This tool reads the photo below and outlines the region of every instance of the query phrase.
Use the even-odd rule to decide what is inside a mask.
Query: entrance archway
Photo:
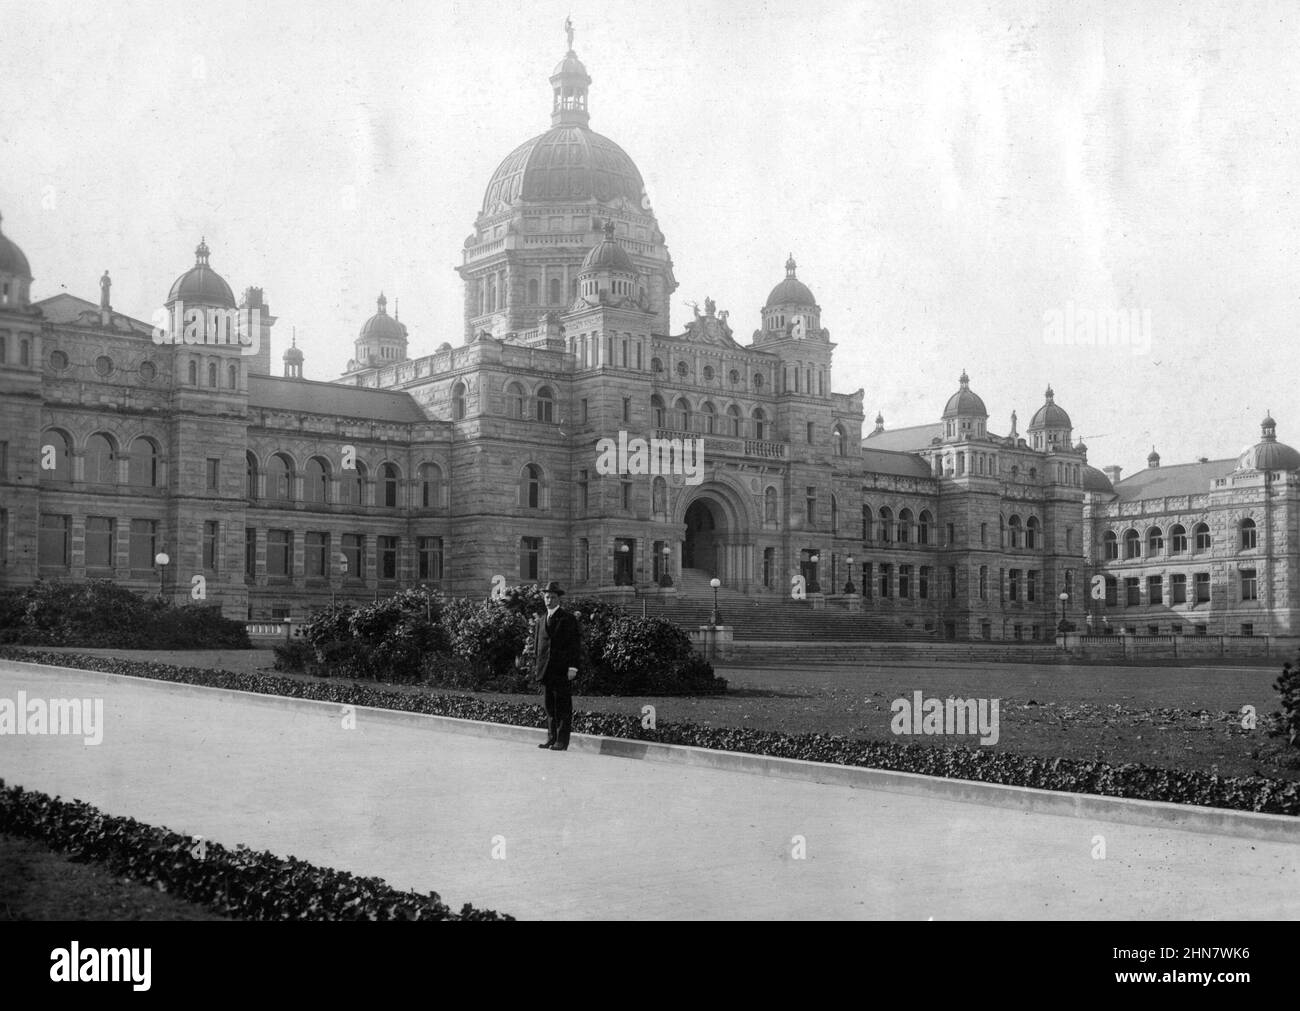
[[[726,516],[720,505],[710,498],[702,496],[691,503],[685,514],[686,533],[683,548],[683,568],[703,570],[711,576],[723,577],[720,571],[721,546],[725,540],[727,532]]]

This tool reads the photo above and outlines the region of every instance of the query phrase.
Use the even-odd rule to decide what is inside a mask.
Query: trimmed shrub
[[[234,849],[125,818],[109,816],[80,800],[68,802],[17,786],[8,788],[0,779],[0,831],[35,839],[79,862],[96,861],[112,872],[231,917],[254,920],[514,920],[493,911],[477,909],[467,902],[457,915],[435,893],[399,892],[377,877],[367,878],[241,846]]]
[[[0,641],[17,644],[40,645],[67,645],[104,648],[141,649],[252,648],[243,623],[223,617],[217,605],[173,605],[155,597],[150,599],[102,578],[76,583],[38,581],[31,586],[5,595],[0,607]]]
[[[1274,736],[1285,736],[1290,744],[1295,747],[1300,747],[1300,661],[1295,665],[1288,663],[1284,665],[1283,671],[1274,684],[1274,689],[1279,692],[1282,710],[1281,717],[1281,726],[1272,732]]]

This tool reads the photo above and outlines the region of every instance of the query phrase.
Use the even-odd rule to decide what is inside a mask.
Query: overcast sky
[[[411,331],[413,356],[463,340],[459,255],[494,169],[517,145],[549,128],[549,74],[564,52],[563,17],[571,13],[591,84],[592,128],[618,142],[639,166],[675,263],[674,331],[691,315],[686,303],[714,297],[746,344],[791,251],[836,343],[835,390],[864,388],[868,427],[879,409],[891,428],[937,420],[964,367],[1002,434],[1016,409],[1022,433],[1050,381],[1096,464],[1140,470],[1153,443],[1167,464],[1232,455],[1258,439],[1260,417],[1271,408],[1282,440],[1300,445],[1296,342],[1300,337],[1300,9],[1294,4],[1079,4],[772,2],[430,3],[28,3],[0,0],[0,205],[4,230],[29,256],[36,299],[67,291],[97,301],[99,273],[111,270],[115,308],[148,320],[206,235],[213,265],[237,291],[259,284],[276,315],[275,368],[295,326],[309,378],[336,378],[381,288]],[[1062,329],[1125,315],[1129,343],[1084,347]]]

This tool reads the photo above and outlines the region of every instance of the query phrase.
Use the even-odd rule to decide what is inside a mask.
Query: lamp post
[[[807,588],[808,592],[820,592],[820,587],[817,568],[820,558],[819,553],[815,552],[809,556],[809,561],[812,567],[811,575],[812,577]]]
[[[716,628],[719,623],[719,618],[717,600],[717,593],[720,586],[720,580],[715,577],[710,580],[710,585],[713,590],[713,608],[711,618],[711,625]]]
[[[345,578],[348,571],[348,560],[346,554],[341,553],[337,556],[340,567],[340,576]],[[331,591],[331,607],[335,607],[335,590],[332,586]]]
[[[160,599],[165,595],[165,567],[170,563],[170,557],[165,551],[159,551],[155,556],[155,564],[159,567],[160,575]]]
[[[671,579],[671,557],[672,551],[670,546],[666,544],[662,547],[663,564],[661,576]]]
[[[616,549],[619,554],[625,556],[630,553],[630,548],[628,544],[624,543],[620,543]],[[630,571],[628,572],[629,582],[633,584],[634,580]],[[618,574],[616,571],[615,576],[615,584],[620,585],[618,582]]]
[[[854,594],[855,590],[852,578],[853,574],[854,556],[850,554],[846,559],[848,567],[848,580],[845,589],[845,594]]]
[[[1060,632],[1066,632],[1066,608],[1069,597],[1069,593],[1063,592],[1059,596],[1061,607],[1061,617]]]

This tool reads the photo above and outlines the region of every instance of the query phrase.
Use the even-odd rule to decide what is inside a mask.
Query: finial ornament
[[[574,46],[574,36],[575,34],[571,16],[565,18],[565,30],[567,38],[568,50],[572,53]]]
[[[615,233],[615,226],[612,220],[607,218],[603,227],[603,230],[607,240],[613,240]]]
[[[967,373],[965,369],[963,369],[959,381],[960,385],[964,388],[969,385],[969,378]]]
[[[1053,402],[1054,398],[1054,392],[1050,384],[1049,384],[1046,390],[1045,398],[1049,402]]]

